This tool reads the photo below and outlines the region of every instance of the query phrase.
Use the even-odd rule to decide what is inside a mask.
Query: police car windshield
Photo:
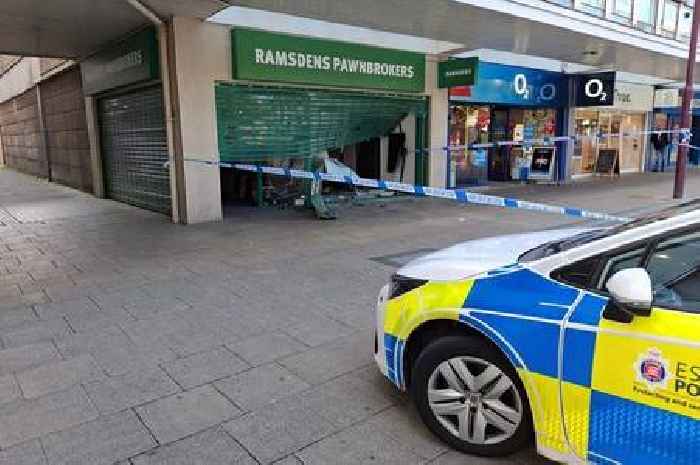
[[[636,219],[616,226],[593,229],[565,238],[545,243],[530,250],[521,255],[518,261],[523,263],[541,259],[608,237],[616,235],[632,229],[666,219],[695,210],[700,209],[700,200],[694,200],[694,201],[667,208],[651,214],[642,216]]]

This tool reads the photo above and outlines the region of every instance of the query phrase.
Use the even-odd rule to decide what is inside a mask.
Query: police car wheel
[[[515,370],[499,351],[478,338],[453,336],[445,336],[431,343],[421,352],[414,365],[411,386],[412,395],[423,420],[431,431],[452,447],[467,453],[485,456],[498,456],[511,454],[532,442],[532,420],[524,388]]]

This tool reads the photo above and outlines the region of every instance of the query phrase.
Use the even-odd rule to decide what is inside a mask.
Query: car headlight
[[[391,278],[391,283],[389,297],[391,299],[402,295],[427,283],[427,280],[417,279],[404,276],[397,274],[393,274]]]

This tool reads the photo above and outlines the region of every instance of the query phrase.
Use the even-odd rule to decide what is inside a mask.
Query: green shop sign
[[[159,79],[159,60],[158,45],[155,28],[147,28],[110,48],[101,51],[81,62],[81,69],[84,93],[88,95],[143,81]]]
[[[425,55],[417,53],[367,46],[336,41],[325,40],[243,29],[234,29],[232,33],[233,75],[235,79],[246,80],[284,82],[330,86],[412,92],[425,92]]]
[[[458,86],[470,86],[475,85],[477,77],[479,60],[475,57],[470,58],[456,58],[438,63],[438,88],[448,88]]]

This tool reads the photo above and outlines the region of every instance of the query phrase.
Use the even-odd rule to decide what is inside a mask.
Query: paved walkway
[[[377,291],[397,265],[419,252],[486,235],[546,228],[575,222],[563,217],[422,199],[351,208],[336,221],[318,222],[309,215],[291,211],[232,209],[225,223],[190,226],[170,225],[164,217],[0,169],[0,465],[143,465],[320,464],[543,464],[532,451],[504,460],[477,459],[450,452],[424,429],[407,399],[398,395],[376,371],[371,360],[372,311]],[[528,187],[517,191],[526,198],[625,213],[668,203],[671,175],[656,175],[562,187]],[[700,196],[700,175],[689,178],[689,195]]]

